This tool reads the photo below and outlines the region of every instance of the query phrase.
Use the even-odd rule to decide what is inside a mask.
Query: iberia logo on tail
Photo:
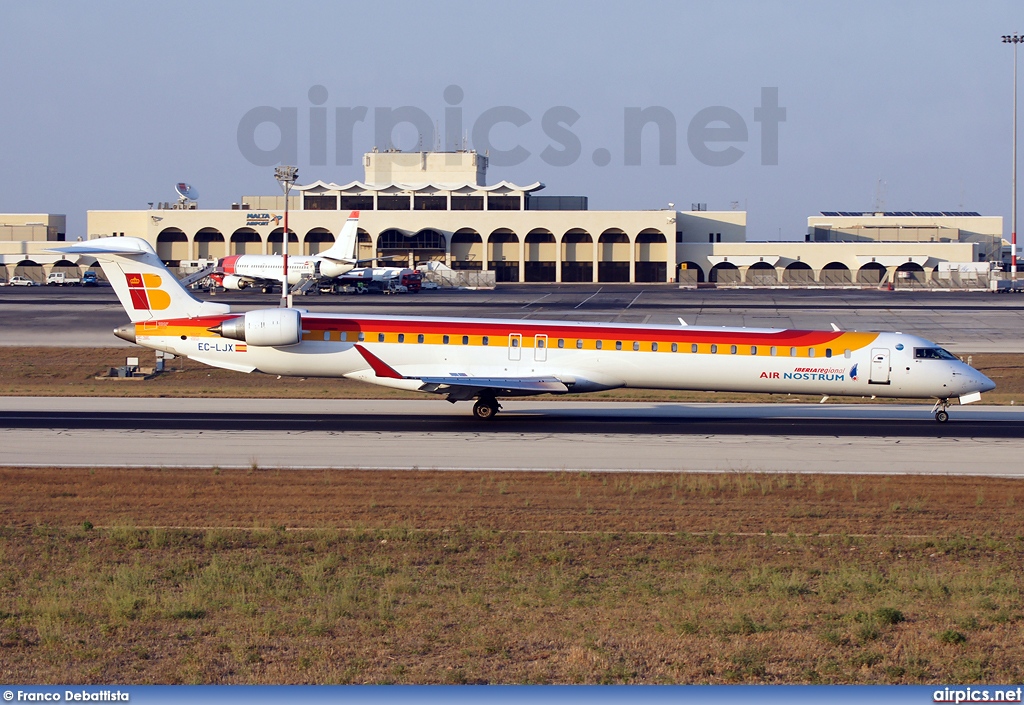
[[[127,273],[126,278],[133,306],[137,310],[166,310],[170,305],[171,301],[170,294],[160,289],[163,280],[160,275],[147,273],[141,274]]]

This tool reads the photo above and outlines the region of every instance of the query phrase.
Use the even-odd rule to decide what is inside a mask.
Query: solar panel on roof
[[[829,217],[835,217],[840,215],[839,212],[829,211],[823,211],[822,210],[821,215]]]

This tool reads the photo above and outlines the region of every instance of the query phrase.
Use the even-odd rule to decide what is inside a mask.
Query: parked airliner
[[[234,313],[228,305],[195,299],[168,272],[149,243],[134,237],[96,239],[56,249],[60,252],[96,256],[132,322],[114,330],[118,338],[229,370],[303,376],[344,377],[389,387],[444,395],[450,402],[475,400],[474,415],[489,420],[500,410],[499,397],[592,392],[623,387],[656,389],[870,396],[935,399],[935,419],[945,423],[951,398],[970,404],[996,385],[988,378],[931,341],[912,335],[892,333],[611,324],[553,321],[317,314],[294,308],[269,308]]]
[[[359,211],[352,211],[332,247],[316,255],[288,256],[288,283],[293,286],[305,278],[335,278],[352,270],[358,263],[356,256]],[[227,289],[237,290],[252,287],[268,288],[280,284],[283,278],[283,257],[279,255],[232,255],[218,260],[217,271],[210,276],[217,284]]]

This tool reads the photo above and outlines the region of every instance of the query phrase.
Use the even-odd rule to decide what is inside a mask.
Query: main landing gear
[[[935,407],[935,420],[940,423],[946,423],[949,419],[949,414],[947,410],[950,404],[948,398],[944,398],[937,401]]]
[[[501,408],[502,408],[494,396],[481,396],[475,404],[473,408],[473,413],[476,418],[482,420],[492,420]]]

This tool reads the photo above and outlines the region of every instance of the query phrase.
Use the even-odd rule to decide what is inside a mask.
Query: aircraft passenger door
[[[869,380],[869,384],[890,384],[890,351],[886,348],[872,349],[872,356]]]
[[[543,334],[535,335],[534,346],[535,353],[534,354],[536,362],[542,362],[546,361],[547,355],[548,336]]]
[[[508,346],[508,352],[509,360],[513,361],[517,361],[521,360],[522,344],[522,335],[517,333],[513,333],[509,335]]]

